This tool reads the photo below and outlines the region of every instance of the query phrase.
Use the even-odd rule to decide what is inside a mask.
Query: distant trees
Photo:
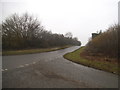
[[[102,33],[96,37],[90,40],[86,46],[85,51],[86,52],[90,55],[92,54],[93,56],[93,54],[96,55],[100,55],[100,54],[108,57],[117,58],[118,56],[118,48],[120,45],[118,42],[120,42],[117,40],[120,40],[120,37],[118,37],[118,34],[120,34],[120,26],[118,25],[113,25],[115,26],[110,26],[112,27],[108,28],[108,30]]]
[[[21,16],[20,16],[16,14],[11,15],[11,16],[4,21],[1,26],[2,26],[2,42],[3,50],[6,49],[16,49],[33,48],[40,48],[53,47],[57,46],[72,45],[81,45],[81,43],[76,39],[72,38],[72,34],[70,32],[69,36],[68,34],[69,38],[64,36],[65,35],[59,34],[54,34],[50,31],[45,30],[44,28],[38,20],[38,19],[28,15],[27,13],[26,13]]]
[[[71,32],[67,32],[65,35],[65,37],[70,38],[74,37],[73,36]]]

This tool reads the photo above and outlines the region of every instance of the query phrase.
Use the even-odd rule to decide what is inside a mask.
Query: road
[[[117,88],[118,86],[118,76],[114,74],[99,70],[88,67],[74,63],[70,61],[63,58],[63,55],[66,53],[71,52],[79,48],[79,46],[75,46],[73,47],[68,48],[61,50],[56,51],[41,53],[33,54],[21,55],[7,56],[3,56],[3,62],[2,60],[3,70],[2,75],[3,73],[2,82],[3,88]]]

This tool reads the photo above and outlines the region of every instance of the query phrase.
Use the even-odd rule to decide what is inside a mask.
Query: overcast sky
[[[0,16],[1,19],[0,20],[3,20],[10,15],[16,13],[21,14],[27,12],[40,20],[42,24],[46,29],[46,30],[50,30],[54,33],[57,33],[64,34],[67,32],[72,32],[73,36],[78,38],[82,43],[82,45],[85,45],[90,37],[91,37],[91,33],[101,30],[104,31],[110,26],[118,22],[118,1],[120,0],[27,0],[1,0],[0,5],[1,12],[2,14]]]

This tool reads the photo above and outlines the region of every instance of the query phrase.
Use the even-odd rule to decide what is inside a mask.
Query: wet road
[[[18,68],[26,64],[31,64],[29,63],[37,62],[43,60],[41,61],[46,61],[47,62],[48,61],[55,60],[59,58],[62,58],[65,53],[71,52],[79,48],[79,46],[75,46],[77,47],[73,47],[61,50],[49,52],[42,53],[32,54],[20,55],[8,56],[4,56],[2,57],[3,61],[2,62],[2,66],[3,70],[7,69],[11,69]]]
[[[76,47],[71,47],[66,49],[50,52],[41,53],[35,54],[22,55],[8,56],[4,56],[2,61],[3,65],[3,87],[7,87],[7,88],[11,87],[26,88],[24,87],[42,88],[46,87],[48,88],[52,87],[52,88],[56,87],[59,88],[61,87],[66,88],[64,87],[73,88],[84,88],[88,87],[95,88],[95,87],[100,88],[117,88],[118,86],[118,76],[111,73],[106,72],[98,70],[81,65],[76,64],[63,58],[63,56],[64,54],[75,50],[79,48],[78,46],[74,46]]]

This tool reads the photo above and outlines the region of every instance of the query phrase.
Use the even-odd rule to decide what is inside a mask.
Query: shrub
[[[117,40],[120,40],[120,36],[118,36],[118,33],[120,35],[120,26],[118,25],[114,25],[114,26],[109,27],[111,28],[107,28],[109,29],[96,37],[92,39],[88,42],[84,51],[86,53],[89,55],[102,55],[113,58],[117,58],[118,56],[118,51],[120,44],[118,43],[119,41]]]

